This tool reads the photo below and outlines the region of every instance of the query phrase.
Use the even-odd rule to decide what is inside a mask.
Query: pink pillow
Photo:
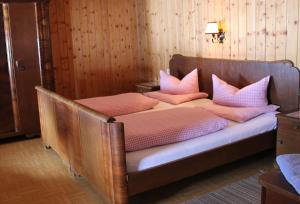
[[[270,76],[268,76],[264,78],[257,82],[240,89],[228,84],[224,81],[220,79],[215,75],[212,75],[213,85],[213,101],[218,104],[222,105],[240,107],[259,107],[268,105],[267,94],[267,90],[269,82]]]
[[[261,107],[233,107],[223,106],[215,104],[206,104],[202,106],[201,107],[223,118],[238,122],[244,122],[256,117],[264,113],[272,112],[276,111],[279,107],[280,106],[273,105],[269,105]]]
[[[90,98],[86,99],[76,100],[76,102],[88,107],[94,110],[104,114],[108,116],[117,116],[124,115],[137,112],[148,110],[152,108],[159,103],[159,101],[142,95],[143,94],[137,93],[124,93],[126,94],[121,94],[117,95],[102,97]]]
[[[208,94],[203,92],[194,93],[190,94],[176,95],[174,95],[163,93],[159,91],[154,91],[156,92],[150,92],[144,93],[144,95],[152,98],[157,99],[164,102],[176,105],[179,104],[193,100],[203,98],[207,98],[208,96]]]
[[[186,94],[195,93],[199,92],[198,75],[198,71],[199,70],[195,69],[187,75],[181,80],[180,80],[173,76],[167,74],[163,71],[160,71],[160,91],[168,94]]]

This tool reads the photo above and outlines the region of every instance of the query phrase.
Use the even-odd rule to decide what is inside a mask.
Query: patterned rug
[[[258,182],[258,179],[259,175],[256,175],[245,179],[229,185],[219,189],[214,192],[212,192],[202,196],[193,198],[192,200],[186,201],[182,204],[260,204],[261,202],[261,187]]]

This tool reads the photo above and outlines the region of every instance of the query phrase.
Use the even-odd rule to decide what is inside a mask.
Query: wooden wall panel
[[[266,60],[275,60],[276,58],[275,46],[276,40],[276,2],[274,1],[266,1],[266,55]]]
[[[287,3],[287,39],[292,39],[297,40],[298,34],[298,27],[299,9],[298,11],[299,5],[298,6],[299,2],[298,0],[288,0]],[[286,43],[286,57],[287,57],[294,62],[297,62],[297,56],[298,44],[296,43],[291,43]]]
[[[207,22],[210,21],[209,16],[208,6],[208,2],[207,0],[203,0],[201,7],[202,5],[200,16],[201,14],[200,21],[202,22],[201,25],[202,28],[201,28],[203,32],[200,34],[204,37],[202,37],[203,40],[198,42],[203,42],[198,44],[202,44],[199,51],[200,52],[199,54],[206,57],[209,57],[210,54],[208,48],[209,50],[209,45],[211,44],[211,40],[208,35],[204,35],[206,24],[203,22]]]
[[[246,58],[250,60],[255,60],[256,56],[255,43],[256,45],[256,26],[255,22],[256,10],[256,2],[252,0],[247,0],[246,2],[247,6],[245,7],[247,7],[246,14],[247,12],[246,19],[247,19],[246,22],[247,23],[246,27],[247,31],[246,44],[247,49]]]
[[[264,0],[256,0],[256,20],[255,18],[256,24],[256,44],[255,48],[256,52],[256,60],[265,60],[266,56],[265,55],[266,43],[265,45],[266,39],[266,9],[265,5],[266,1]]]
[[[69,11],[69,7],[68,2],[64,1],[52,1],[50,5],[50,13],[51,35],[53,55],[53,64],[55,72],[57,90],[62,94],[66,96],[74,96],[74,77],[72,50],[72,44],[69,40],[71,39],[70,24],[70,16],[67,15]]]
[[[68,97],[77,98],[114,94],[134,90],[134,84],[141,81],[158,80],[160,69],[167,69],[169,61],[172,55],[178,53],[185,55],[215,58],[224,58],[258,60],[273,60],[290,59],[300,68],[300,31],[299,22],[300,0],[149,0],[91,0],[87,1],[77,0],[52,0],[50,8],[53,57],[56,74],[56,87],[58,92]],[[222,21],[226,34],[225,44],[212,44],[210,35],[204,35],[205,26],[208,21]]]
[[[276,60],[287,59],[291,60],[300,68],[300,39],[299,14],[300,0],[192,0],[188,1],[182,0],[170,1],[148,0],[141,0],[139,4],[143,4],[144,8],[140,7],[137,11],[138,15],[150,15],[154,13],[158,16],[168,13],[169,18],[165,19],[158,19],[152,18],[151,23],[147,21],[140,22],[138,29],[142,39],[146,39],[153,44],[161,44],[160,49],[151,49],[151,45],[145,48],[141,42],[138,50],[150,53],[149,59],[152,55],[163,61],[158,63],[143,61],[140,65],[151,69],[152,75],[143,76],[148,79],[158,79],[158,69],[164,69],[172,54],[180,53],[186,55],[216,58],[246,59],[253,60]],[[226,32],[226,39],[224,44],[213,44],[210,36],[204,34],[205,26],[208,21],[222,21]],[[163,34],[155,26],[167,24],[166,29]],[[143,30],[145,26],[141,24],[148,24],[147,30]],[[164,55],[168,47],[168,58]],[[153,10],[159,6],[161,10]],[[174,47],[178,49],[169,49]]]
[[[239,0],[238,5],[239,15],[238,20],[239,18],[238,28],[238,32],[239,36],[238,41],[238,55],[240,59],[246,59],[247,47],[246,41],[247,25],[247,1],[245,0]]]
[[[238,59],[239,57],[238,53],[239,43],[238,39],[239,35],[239,1],[237,0],[230,0],[230,5],[231,3],[230,10],[230,19],[228,19],[231,23],[230,22],[231,26],[230,29],[228,32],[231,38],[230,57],[233,59]],[[214,57],[213,55],[212,57]]]
[[[223,51],[222,57],[219,58],[231,58],[231,35],[229,35],[229,34],[231,30],[231,21],[227,20],[225,22],[225,19],[230,19],[231,15],[231,0],[225,0],[224,3],[223,19],[222,20],[224,28],[224,30],[228,35],[227,34],[226,39],[223,44],[223,45],[218,44],[217,47],[217,49],[222,49]],[[210,36],[203,33],[206,37],[206,38],[210,38]],[[205,22],[202,23],[205,24]]]
[[[124,1],[116,0],[91,0],[87,1],[77,0],[51,0],[50,6],[51,30],[53,50],[53,58],[55,70],[56,84],[57,92],[65,96],[72,98],[82,98],[114,94],[124,92],[132,91],[135,89],[134,84],[143,80],[143,73],[145,70],[138,66],[142,55],[138,55],[138,34],[137,29],[136,2],[141,7],[140,2],[133,0]],[[153,19],[153,24],[158,21],[160,19]],[[163,57],[161,61],[166,61]],[[159,30],[155,29],[156,33]]]

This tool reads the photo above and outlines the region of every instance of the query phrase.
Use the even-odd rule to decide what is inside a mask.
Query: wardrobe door
[[[2,3],[0,6],[0,136],[4,133],[13,132],[14,130],[14,122],[12,104],[11,93],[9,75],[7,59],[6,50],[5,37],[3,19]]]
[[[7,50],[9,54],[9,64],[11,72],[11,80],[15,87],[13,87],[14,90],[13,95],[15,106],[15,118],[19,119],[15,123],[16,131],[27,134],[38,133],[39,131],[39,123],[37,99],[35,88],[36,86],[41,84],[41,73],[40,66],[39,45],[37,18],[36,3],[9,3],[4,5],[5,19],[5,26],[7,42]]]

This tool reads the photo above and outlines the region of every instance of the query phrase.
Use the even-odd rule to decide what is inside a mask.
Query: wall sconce
[[[215,43],[223,43],[225,38],[225,33],[219,24],[220,23],[214,22],[208,22],[206,27],[205,34],[212,34],[212,42]]]

